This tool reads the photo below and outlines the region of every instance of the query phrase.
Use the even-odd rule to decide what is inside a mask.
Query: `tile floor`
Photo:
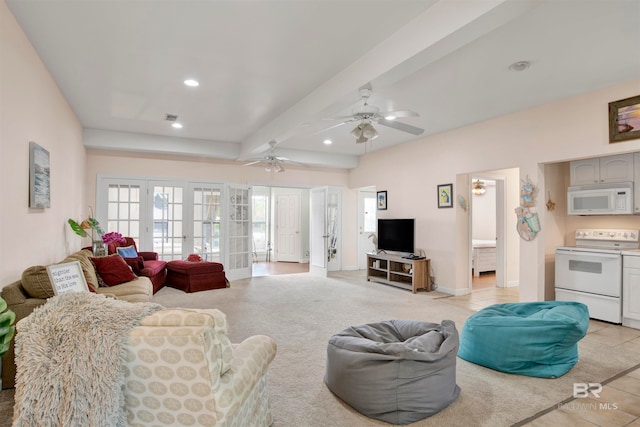
[[[640,427],[640,367],[604,384],[599,399],[585,398],[574,399],[557,405],[532,419],[516,425],[529,427],[586,426],[615,427],[619,426]],[[439,299],[439,301],[464,307],[477,311],[492,304],[518,301],[518,288],[494,288],[479,290],[467,295]],[[592,320],[588,331],[592,338],[611,346],[621,345],[629,349],[640,352],[640,330],[625,327]]]
[[[619,376],[604,385],[599,399],[582,398],[565,402],[517,425],[531,427],[582,426],[614,427],[619,426],[640,427],[640,368]],[[468,295],[440,298],[438,301],[471,309],[476,311],[496,303],[516,302],[520,299],[518,287],[512,288],[488,288],[475,291]],[[595,321],[591,321],[588,333],[594,338],[612,346],[621,345],[640,353],[640,330]],[[10,427],[13,407],[14,390],[2,390],[0,394],[0,427]]]

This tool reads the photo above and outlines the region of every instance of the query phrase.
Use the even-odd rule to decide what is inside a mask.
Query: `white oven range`
[[[563,246],[556,248],[555,269],[555,285],[556,301],[575,301],[585,303],[588,307],[591,318],[618,324],[622,323],[622,252],[640,248],[640,230],[600,229],[579,229],[575,231],[576,246]]]

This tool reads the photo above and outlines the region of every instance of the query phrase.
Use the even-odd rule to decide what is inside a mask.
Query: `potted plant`
[[[7,308],[7,304],[1,296],[0,298],[0,357],[2,357],[9,349],[11,341],[15,333],[15,313]]]
[[[93,213],[91,211],[91,215],[80,223],[72,219],[68,219],[68,222],[72,230],[81,237],[92,237],[93,252],[95,256],[107,256],[107,251],[105,246],[112,242],[124,242],[125,240],[120,233],[114,232],[105,233],[102,229],[98,221],[93,217]],[[91,234],[90,234],[85,230],[91,230]],[[94,235],[97,233],[99,238]]]

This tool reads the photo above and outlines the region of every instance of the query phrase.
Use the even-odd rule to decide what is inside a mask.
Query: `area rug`
[[[260,277],[232,282],[230,288],[187,294],[166,286],[155,295],[153,301],[168,307],[218,308],[228,315],[232,342],[239,342],[250,335],[259,334],[269,335],[278,342],[278,352],[269,372],[269,387],[275,427],[325,426],[342,427],[389,425],[361,415],[332,394],[323,382],[325,368],[327,342],[332,335],[349,326],[393,319],[412,319],[438,323],[445,319],[454,321],[460,332],[466,318],[474,312],[446,302],[448,298],[434,299],[426,292],[416,294],[400,289],[367,281],[361,277],[319,278],[308,273],[302,274]],[[570,372],[558,379],[541,379],[501,373],[457,359],[457,381],[462,393],[448,408],[411,426],[510,426],[535,415],[571,397],[574,382],[603,382],[621,372],[640,363],[640,351],[623,345],[614,345],[589,332],[579,345],[580,360]]]

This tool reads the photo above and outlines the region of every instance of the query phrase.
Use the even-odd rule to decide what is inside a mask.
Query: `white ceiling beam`
[[[217,142],[206,140],[135,133],[83,128],[83,144],[88,148],[106,150],[129,151],[188,156],[208,157],[231,160],[236,159],[240,152],[240,145],[236,143],[222,142]]]
[[[514,4],[518,1],[509,0],[462,1],[458,0],[440,0],[390,37],[349,66],[247,139],[242,145],[241,157],[245,158],[267,150],[269,141],[274,140],[278,142],[282,141],[282,135],[287,135],[294,129],[315,118],[319,112],[350,94],[357,93],[359,87],[387,73],[425,50],[434,46],[500,6],[510,2]],[[500,22],[520,15],[520,11],[515,7],[510,7],[500,17]],[[522,3],[531,4],[527,1]]]

